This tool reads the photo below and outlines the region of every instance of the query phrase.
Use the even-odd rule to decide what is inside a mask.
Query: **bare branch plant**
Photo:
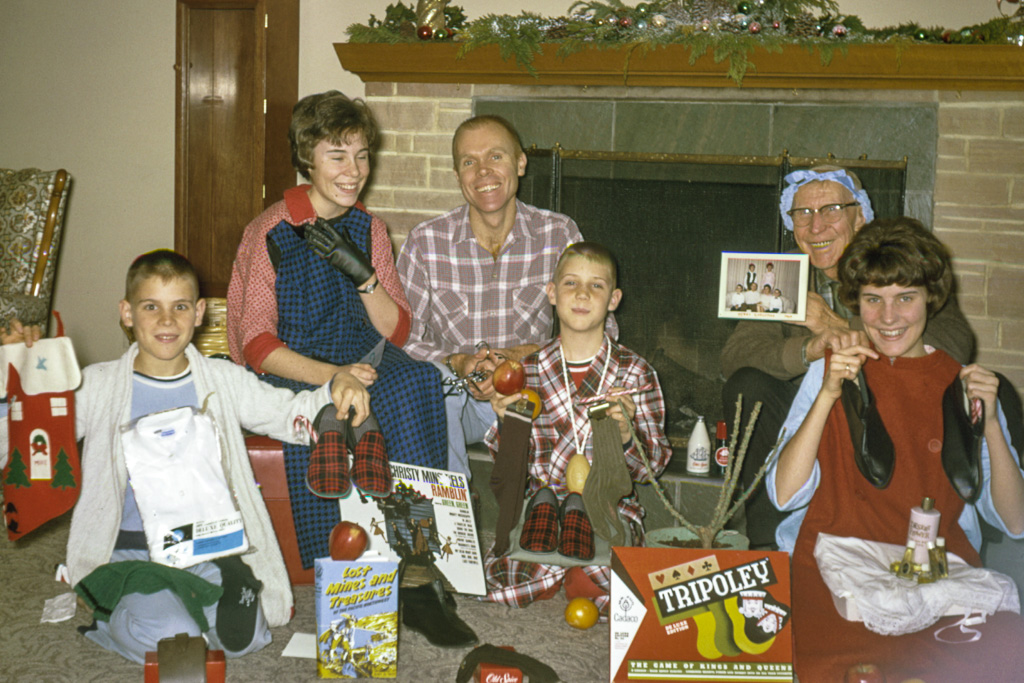
[[[731,457],[724,475],[724,484],[721,489],[717,503],[710,519],[706,525],[698,526],[688,521],[669,499],[658,481],[654,478],[651,482],[653,490],[675,519],[698,538],[703,548],[712,548],[716,538],[728,522],[745,502],[764,476],[768,468],[777,456],[779,447],[785,435],[785,429],[780,435],[772,451],[751,482],[738,496],[733,496],[740,482],[740,475],[750,439],[762,405],[760,401],[754,405],[745,429],[735,429],[729,444]],[[650,471],[650,463],[645,450],[630,424],[631,434],[646,468]],[[737,400],[734,424],[739,425],[741,420],[742,395]],[[739,450],[735,450],[740,431],[744,434]]]

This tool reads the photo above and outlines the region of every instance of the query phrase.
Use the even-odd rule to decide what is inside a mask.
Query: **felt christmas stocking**
[[[2,473],[4,492],[4,521],[10,540],[15,540],[71,509],[77,501],[81,482],[81,467],[75,436],[74,391],[81,382],[81,376],[70,340],[63,335],[63,328],[58,316],[58,337],[37,341],[30,349],[23,344],[13,344],[0,347],[0,383],[6,390],[9,432],[8,461]]]

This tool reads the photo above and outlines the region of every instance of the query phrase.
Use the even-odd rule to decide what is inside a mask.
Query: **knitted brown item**
[[[606,417],[598,417],[592,414],[591,421],[593,433],[593,460],[582,494],[587,515],[590,519],[595,535],[607,541],[612,545],[624,545],[628,541],[625,529],[619,517],[617,506],[619,500],[632,492],[633,482],[625,462],[620,435],[616,421]]]
[[[522,509],[528,473],[529,455],[528,449],[532,427],[532,420],[509,409],[501,425],[498,452],[494,462],[490,480],[490,485],[499,507],[495,530],[495,543],[493,551],[496,557],[508,552],[510,548],[510,533],[518,521]]]

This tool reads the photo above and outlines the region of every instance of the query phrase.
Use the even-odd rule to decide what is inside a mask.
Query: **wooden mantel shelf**
[[[641,57],[637,51],[630,60],[628,74],[624,74],[626,49],[586,50],[562,59],[556,55],[557,44],[543,45],[543,54],[535,56],[536,78],[519,67],[514,59],[502,60],[496,45],[471,51],[460,60],[457,56],[459,45],[449,43],[401,44],[378,44],[334,43],[342,67],[357,74],[364,82],[401,82],[483,84],[687,87],[738,87],[727,75],[727,62],[715,63],[707,53],[690,66],[688,46],[677,45],[656,49]],[[891,45],[850,45],[845,56],[837,50],[829,66],[822,66],[819,54],[797,46],[787,47],[779,54],[757,49],[749,57],[753,65],[743,78],[742,88],[784,88],[1024,91],[1024,48],[1013,46],[910,45],[901,50]]]

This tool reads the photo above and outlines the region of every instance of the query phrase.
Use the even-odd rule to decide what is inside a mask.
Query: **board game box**
[[[692,549],[614,547],[612,553],[610,620],[610,672],[612,681],[793,681],[793,656],[790,599],[790,566],[787,552]]]

